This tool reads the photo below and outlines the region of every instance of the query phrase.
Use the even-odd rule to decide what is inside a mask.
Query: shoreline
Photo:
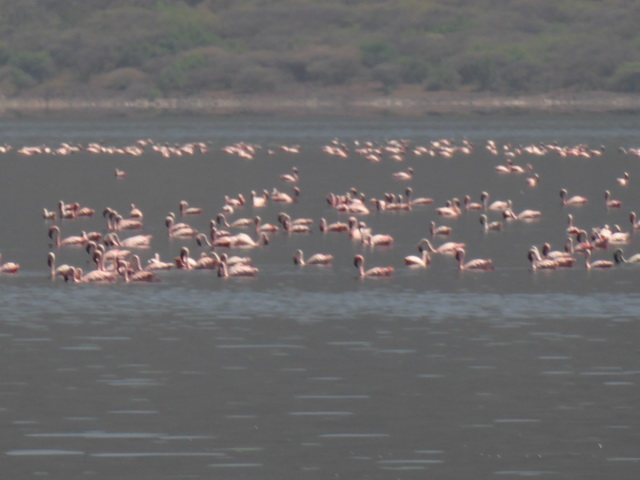
[[[388,95],[360,95],[347,91],[304,95],[261,94],[243,95],[214,95],[202,97],[165,98],[151,100],[147,99],[98,98],[94,99],[74,98],[0,98],[0,118],[78,114],[92,116],[113,115],[166,114],[196,114],[220,116],[239,114],[298,115],[307,114],[349,116],[374,115],[416,116],[428,114],[472,114],[545,112],[550,113],[631,113],[640,112],[640,95],[620,94],[605,92],[545,94],[521,96],[505,96],[475,93],[431,92]]]

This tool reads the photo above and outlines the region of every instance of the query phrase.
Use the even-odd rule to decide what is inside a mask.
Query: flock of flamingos
[[[279,185],[266,189],[225,196],[224,204],[209,224],[209,232],[197,231],[188,220],[204,214],[203,208],[181,201],[178,206],[178,214],[168,213],[164,221],[168,237],[185,241],[174,259],[163,261],[158,253],[152,254],[153,236],[144,233],[145,214],[133,203],[126,213],[106,207],[102,210],[60,200],[56,208],[42,210],[43,221],[47,223],[51,246],[47,259],[51,280],[61,279],[70,283],[122,283],[158,281],[158,271],[175,269],[186,270],[211,269],[221,277],[254,277],[260,273],[249,254],[252,248],[265,248],[276,235],[294,235],[320,232],[324,235],[342,235],[368,248],[353,257],[353,264],[360,278],[393,276],[398,267],[394,265],[367,267],[364,253],[376,248],[393,246],[394,238],[392,234],[372,231],[365,221],[368,215],[378,215],[396,211],[408,211],[435,202],[429,197],[414,197],[412,183],[414,173],[411,167],[393,173],[391,178],[401,186],[403,194],[386,194],[380,198],[369,198],[354,188],[344,192],[327,194],[326,203],[335,210],[337,220],[331,222],[324,218],[290,218],[286,206],[298,201],[300,171],[295,167],[279,175]],[[456,155],[472,155],[477,148],[483,148],[500,159],[495,168],[495,175],[523,175],[529,188],[535,189],[540,179],[531,164],[520,162],[522,154],[589,158],[603,155],[603,150],[583,145],[567,147],[551,144],[540,144],[521,146],[499,145],[490,140],[483,145],[440,139],[423,146],[412,146],[409,141],[391,140],[381,143],[353,141],[349,144],[335,140],[321,148],[325,155],[346,158],[360,157],[367,162],[393,161],[401,164],[407,155],[451,158]],[[566,244],[562,250],[552,250],[549,244],[529,249],[526,256],[532,270],[570,268],[577,264],[588,269],[611,268],[619,264],[640,262],[640,253],[626,259],[622,249],[630,242],[633,231],[640,228],[635,212],[630,212],[630,231],[605,225],[582,228],[574,226],[571,209],[567,209]],[[515,213],[511,200],[491,202],[488,192],[482,192],[478,203],[468,196],[431,207],[438,218],[454,219],[462,215],[477,215],[479,227],[487,232],[503,230],[509,222],[536,222],[543,213],[530,209]],[[451,226],[430,221],[430,235],[417,241],[417,254],[410,253],[403,257],[404,268],[428,269],[434,255],[450,256],[456,262],[458,270],[490,272],[496,268],[491,258],[467,259],[464,243],[451,240]],[[211,148],[207,143],[199,142],[176,146],[141,139],[133,145],[119,148],[93,143],[84,147],[66,143],[54,148],[43,146],[23,147],[16,151],[20,155],[70,155],[80,151],[103,154],[140,156],[153,150],[164,157],[204,154]],[[297,266],[331,267],[335,258],[331,253],[321,252],[307,256],[299,249],[292,253],[292,263]],[[56,252],[66,248],[76,249],[89,256],[94,266],[89,272],[78,266],[56,263]],[[63,236],[61,225],[81,225],[75,221],[102,215],[105,227],[102,231]],[[221,148],[223,153],[247,160],[253,159],[263,147],[240,142]],[[558,201],[569,207],[584,207],[591,200],[561,188]],[[276,204],[283,206],[274,224],[264,222],[259,214],[262,207]],[[15,261],[0,264],[0,273],[17,274],[21,268]],[[608,209],[622,208],[622,203],[605,190],[604,200]],[[614,254],[605,259],[591,260],[592,251],[609,249]],[[621,187],[627,187],[630,179],[628,172],[622,172],[616,180]],[[283,145],[279,149],[293,155],[300,154],[300,147]],[[192,257],[189,247],[196,244],[203,250],[199,256]],[[114,175],[126,182],[126,171],[115,169]],[[628,149],[623,154],[640,156],[640,151]],[[10,146],[4,145],[1,152],[13,150]]]

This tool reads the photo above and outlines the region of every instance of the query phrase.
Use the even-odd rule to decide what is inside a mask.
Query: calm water
[[[22,265],[17,276],[0,276],[0,397],[2,470],[10,478],[201,479],[452,478],[636,478],[640,470],[638,327],[638,267],[587,272],[581,260],[571,269],[531,272],[526,256],[529,246],[549,242],[559,250],[565,242],[568,212],[585,229],[608,223],[629,231],[629,211],[640,210],[640,160],[618,150],[640,146],[640,120],[636,116],[539,116],[435,117],[427,119],[291,119],[254,117],[87,121],[16,120],[0,122],[0,141],[15,148],[0,157],[2,170],[0,250],[4,259]],[[435,203],[405,212],[375,212],[362,218],[375,232],[395,235],[394,247],[369,249],[337,233],[298,235],[274,234],[268,247],[232,252],[251,256],[260,273],[256,279],[221,279],[210,271],[167,271],[154,284],[74,285],[49,280],[46,255],[55,250],[59,262],[90,268],[89,256],[83,249],[52,246],[41,210],[54,210],[61,199],[97,209],[94,218],[57,221],[64,236],[107,229],[101,210],[111,206],[126,215],[133,202],[145,212],[144,232],[154,235],[152,249],[139,252],[144,261],[157,251],[163,260],[172,260],[185,245],[196,257],[201,250],[193,240],[168,239],[163,218],[183,200],[205,209],[203,215],[186,219],[205,233],[229,194],[292,189],[278,178],[298,166],[301,192],[298,204],[239,208],[230,218],[261,216],[264,222],[276,223],[279,211],[295,217],[346,221],[348,215],[331,210],[324,196],[356,188],[371,198],[412,188],[415,196],[431,196]],[[411,149],[442,138],[475,144],[474,154],[450,158],[407,155],[404,161],[369,162],[355,153],[346,159],[326,155],[321,148],[336,138],[354,148],[354,140],[384,145],[394,139],[407,140]],[[195,141],[209,142],[209,154],[164,158],[149,149],[142,157],[91,154],[19,156],[15,151],[24,145],[101,142],[118,148],[146,138],[171,145]],[[476,212],[449,221],[434,211],[452,197],[479,199],[480,191],[489,191],[492,199],[511,199],[516,213],[528,208],[543,211],[539,222],[509,222],[501,232],[482,232]],[[450,239],[467,243],[467,257],[493,258],[494,272],[459,272],[453,259],[436,255],[428,270],[407,269],[402,258],[415,253],[432,220],[454,228]],[[489,154],[485,146],[490,138],[500,146],[549,143],[605,149],[604,155],[591,159],[524,155],[513,162],[532,165],[542,180],[535,190],[528,186],[523,175],[497,175],[494,167],[507,159]],[[352,259],[356,253],[365,253],[368,266],[393,265],[394,278],[358,280]],[[291,258],[298,247],[308,254],[322,251],[336,256],[332,268],[295,267]],[[227,155],[220,148],[241,141],[261,146],[253,161]],[[557,194],[562,187],[591,199],[586,207],[564,207]],[[415,177],[410,183],[393,180],[391,173],[413,167]],[[603,195],[607,188],[624,206],[607,210]],[[612,248],[596,251],[594,259],[612,259]],[[615,180],[629,171],[631,185],[622,188]],[[301,154],[286,153],[280,145],[301,145]],[[627,256],[640,250],[634,238],[624,249]],[[114,168],[126,170],[127,178],[115,178]]]

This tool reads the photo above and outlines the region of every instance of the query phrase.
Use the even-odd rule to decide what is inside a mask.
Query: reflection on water
[[[23,268],[17,277],[0,277],[0,414],[3,420],[0,448],[6,478],[66,478],[207,479],[216,476],[251,479],[276,478],[491,478],[545,477],[554,478],[632,478],[637,469],[638,317],[637,269],[587,271],[582,265],[556,272],[531,272],[525,254],[530,245],[550,241],[557,249],[563,244],[569,211],[579,225],[619,224],[627,230],[629,209],[640,209],[640,190],[616,188],[615,179],[628,170],[631,180],[640,176],[636,160],[617,151],[617,146],[637,146],[638,119],[622,116],[574,118],[537,117],[440,118],[407,120],[257,119],[60,122],[20,120],[0,122],[7,142],[12,145],[95,141],[122,145],[143,137],[172,143],[212,139],[211,156],[181,159],[92,157],[0,157],[7,181],[0,195],[4,205],[21,205],[0,211],[0,245],[4,258],[19,261]],[[257,279],[219,279],[214,272],[162,272],[160,282],[147,285],[72,285],[49,280],[45,254],[52,248],[40,212],[63,199],[102,208],[127,209],[132,202],[145,210],[145,230],[154,235],[154,250],[164,259],[173,260],[183,243],[167,238],[163,218],[184,199],[207,208],[207,215],[189,220],[204,231],[226,195],[273,186],[272,179],[298,165],[303,194],[299,203],[285,208],[294,215],[342,219],[326,205],[325,194],[354,186],[372,196],[405,188],[388,182],[391,173],[407,166],[391,163],[369,164],[325,158],[320,147],[335,137],[347,140],[405,138],[417,144],[440,138],[468,139],[477,144],[477,154],[469,158],[414,160],[416,194],[433,196],[437,207],[452,197],[489,190],[494,198],[512,198],[519,209],[529,207],[544,211],[541,222],[509,224],[503,232],[483,232],[472,214],[450,221],[435,216],[433,207],[371,215],[365,220],[372,229],[396,233],[394,248],[365,251],[372,265],[394,264],[394,278],[358,280],[352,258],[363,249],[342,237],[316,233],[303,237],[276,235],[268,247],[246,252],[261,269]],[[515,178],[497,177],[493,166],[502,161],[481,150],[488,138],[516,145],[541,141],[606,146],[607,156],[599,160],[529,158],[543,181],[534,191]],[[427,271],[405,269],[402,258],[413,253],[432,219],[453,226],[455,238],[466,241],[474,255],[494,258],[496,272],[458,272],[452,258],[436,257]],[[277,151],[249,162],[221,156],[219,147],[243,139]],[[333,268],[294,267],[291,254],[298,248],[335,253]],[[560,186],[594,199],[589,208],[569,210],[558,202]],[[66,234],[105,229],[104,217],[61,223]],[[90,267],[84,250],[58,249],[60,261]],[[601,205],[604,184],[626,205],[615,212]],[[276,150],[279,144],[301,144],[304,155],[294,158]],[[260,212],[264,221],[273,222],[283,206],[272,206]],[[124,182],[112,176],[116,166],[129,172]]]

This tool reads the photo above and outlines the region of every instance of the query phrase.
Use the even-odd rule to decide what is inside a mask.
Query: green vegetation
[[[332,0],[22,0],[0,0],[0,94],[7,96],[76,96],[146,98],[205,95],[216,93],[277,93],[347,87],[387,94],[408,87],[429,91],[490,92],[500,94],[530,94],[559,91],[583,92],[588,91],[640,92],[640,31],[635,24],[640,15],[640,2],[625,0]]]

